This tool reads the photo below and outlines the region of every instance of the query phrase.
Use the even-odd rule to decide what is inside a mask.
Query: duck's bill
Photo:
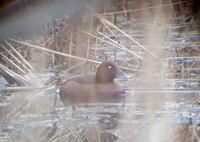
[[[117,67],[116,76],[119,77],[126,79],[131,79],[133,78],[129,75],[128,75],[118,68]]]

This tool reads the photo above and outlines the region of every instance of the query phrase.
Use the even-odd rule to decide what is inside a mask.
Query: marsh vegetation
[[[15,9],[11,13],[11,17],[5,20],[10,23],[15,23],[14,27],[10,24],[1,23],[0,62],[0,115],[0,142],[58,142],[66,141],[73,142],[141,142],[145,141],[156,142],[195,142],[200,141],[199,118],[200,73],[199,20],[199,5],[198,0],[190,1],[168,0],[100,0],[102,1],[88,0],[84,4],[68,2],[67,8],[63,10],[64,2],[57,2],[46,4],[45,0],[40,7],[40,2],[32,3],[19,1],[13,4]],[[128,80],[117,78],[117,82],[126,89],[127,99],[122,103],[101,103],[81,104],[77,106],[65,106],[59,99],[58,93],[60,85],[69,77],[80,74],[88,74],[96,72],[98,65],[106,59],[114,62],[125,72],[133,78]],[[8,15],[2,12],[0,17]],[[59,12],[53,10],[54,5]],[[52,12],[52,15],[45,14]]]

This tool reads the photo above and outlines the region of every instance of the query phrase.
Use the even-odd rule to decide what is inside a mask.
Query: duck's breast
[[[119,84],[113,83],[108,83],[106,84],[96,84],[96,94],[99,101],[114,103],[120,102],[125,99],[126,94],[125,93],[125,89],[118,85]]]

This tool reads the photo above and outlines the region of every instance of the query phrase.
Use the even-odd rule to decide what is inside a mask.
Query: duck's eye
[[[109,65],[108,68],[111,69],[113,67]]]

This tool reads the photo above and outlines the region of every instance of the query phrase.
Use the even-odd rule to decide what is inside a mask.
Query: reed
[[[72,55],[64,53],[63,53],[56,51],[52,50],[36,45],[35,45],[25,42],[13,39],[10,38],[9,40],[15,43],[21,44],[25,46],[37,49],[43,51],[50,53],[56,54],[64,57],[67,57],[75,59],[89,62],[97,64],[98,64],[102,63],[94,60],[93,60],[85,58]],[[139,71],[137,70],[125,67],[122,67],[120,66],[118,67],[126,70],[135,71]]]
[[[133,38],[129,35],[120,29],[105,18],[89,7],[87,8],[91,10],[93,15],[95,16],[100,20],[104,22],[110,26],[114,28],[120,32],[124,35],[134,43],[146,51],[155,58],[158,59],[158,57],[152,53],[152,52],[147,49]]]
[[[0,53],[0,54],[5,60],[5,61],[9,63],[18,69],[21,73],[25,74],[25,71],[23,70],[11,60],[6,56],[4,54]]]
[[[20,53],[18,53],[18,52],[10,43],[5,40],[4,41],[16,54],[20,59],[20,61],[21,59],[23,63],[27,65],[30,69],[34,71],[33,67],[26,61]]]
[[[129,13],[127,12],[131,13],[130,12],[142,11],[146,10],[155,9],[161,7],[166,7],[179,4],[187,3],[191,2],[187,0],[178,2],[171,2],[171,0],[170,1],[170,3],[169,4],[165,4],[153,6],[151,6],[140,8],[133,9],[129,10],[118,11],[112,12],[103,13],[100,15],[104,16],[116,14]]]
[[[24,86],[29,85],[29,83],[27,79],[14,72],[6,67],[4,65],[0,64],[0,68],[1,68],[4,73],[5,71],[5,75],[6,77],[5,78],[6,80],[8,75],[8,81],[10,77],[12,79],[10,80],[14,80],[11,82],[15,81],[13,82],[16,83],[20,85],[26,85]]]
[[[170,9],[166,14],[173,13],[174,7],[184,3],[189,3],[192,1],[181,1],[173,2],[172,0],[166,1],[158,0],[159,4],[153,5],[155,1],[144,0],[140,3],[142,8],[140,6],[135,0],[117,0],[118,4],[116,11],[112,12],[110,1],[102,1],[109,4],[99,8],[96,0],[91,6],[87,6],[87,11],[89,8],[89,14],[78,12],[78,18],[72,17],[68,20],[58,20],[51,18],[42,28],[42,40],[36,43],[38,37],[32,35],[33,39],[26,40],[19,37],[13,38],[9,38],[1,43],[2,51],[1,56],[9,63],[23,74],[19,74],[7,68],[5,64],[0,64],[0,72],[13,75],[16,80],[20,80],[20,87],[6,87],[0,88],[0,92],[3,94],[0,98],[1,102],[5,102],[6,106],[0,102],[0,113],[4,115],[0,117],[3,135],[5,130],[6,135],[10,135],[10,141],[19,141],[23,142],[28,141],[45,141],[54,142],[58,141],[81,142],[91,141],[104,142],[110,141],[119,142],[142,142],[146,141],[155,142],[161,142],[165,141],[172,142],[194,142],[199,141],[200,137],[199,130],[199,117],[198,113],[199,109],[199,61],[198,38],[192,41],[190,28],[192,22],[173,22],[174,19],[178,21],[184,19],[180,17],[175,17],[175,11],[173,16],[170,17],[164,16],[170,19],[169,23],[159,21],[166,7]],[[87,104],[89,105],[82,104],[74,110],[69,107],[64,108],[57,96],[58,90],[53,85],[55,80],[63,79],[77,73],[77,70],[82,67],[85,69],[88,63],[96,65],[106,57],[107,59],[116,61],[120,68],[134,74],[134,79],[126,82],[118,80],[122,86],[126,86],[126,93],[128,96],[126,102],[114,104],[107,103]],[[34,62],[26,60],[18,50],[18,46],[25,48],[30,49],[37,58],[44,56],[52,65],[53,78],[43,82],[44,85],[36,86],[32,85],[28,79],[22,76],[27,75],[30,79],[37,69],[30,64]],[[132,57],[135,57],[144,63],[139,69],[134,67],[134,63],[122,59],[118,59],[116,55],[121,52],[126,53]],[[123,26],[124,22],[139,25],[139,28],[131,25],[127,26]],[[125,32],[126,28],[133,30],[134,35]],[[154,36],[161,26],[163,29],[158,36]],[[118,123],[115,128],[106,128],[114,123]],[[150,32],[142,33],[143,28],[149,28]],[[57,26],[59,22],[63,25],[57,32]],[[159,44],[151,46],[154,40],[158,40]],[[176,32],[176,27],[185,29],[180,32]],[[189,117],[192,118],[190,125],[187,121]],[[58,70],[64,66],[68,68],[64,70]],[[159,28],[157,30],[157,23],[161,23]],[[10,97],[5,96],[9,93],[13,94]],[[182,49],[183,46],[187,46],[187,49]],[[110,139],[107,134],[112,134]],[[149,15],[152,21],[148,21]],[[130,7],[126,2],[132,4]],[[142,15],[145,10],[146,15]],[[137,30],[141,30],[138,35]],[[114,19],[115,23],[110,22]],[[60,84],[56,84],[58,88]],[[11,58],[7,57],[8,54]]]
[[[11,51],[8,50],[5,46],[1,44],[0,46],[12,57],[17,64],[22,65],[22,66],[26,71],[31,72],[31,70],[24,64],[13,54],[12,55]]]

